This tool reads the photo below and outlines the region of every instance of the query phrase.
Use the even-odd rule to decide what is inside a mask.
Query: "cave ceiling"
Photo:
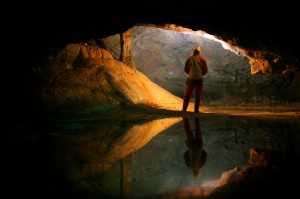
[[[272,1],[243,1],[231,0],[222,2],[189,0],[185,1],[156,0],[130,1],[98,1],[94,0],[65,2],[47,0],[39,3],[22,2],[17,5],[8,2],[6,12],[1,14],[4,37],[4,43],[8,46],[21,46],[27,49],[24,53],[24,58],[29,53],[37,53],[45,49],[65,46],[68,43],[73,43],[87,41],[93,38],[101,38],[120,33],[138,24],[154,26],[181,31],[181,27],[196,31],[201,30],[218,38],[239,49],[249,58],[251,67],[255,73],[277,73],[281,74],[294,72],[299,70],[299,52],[298,48],[299,44],[297,22],[297,7],[294,3],[287,1],[276,3]]]

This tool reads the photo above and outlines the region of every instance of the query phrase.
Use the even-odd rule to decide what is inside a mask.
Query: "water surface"
[[[291,169],[298,161],[300,120],[285,117],[237,116],[210,114],[200,114],[200,116],[190,115],[186,117],[192,134],[198,133],[198,137],[202,143],[198,147],[206,152],[207,156],[196,177],[193,173],[193,169],[187,165],[185,155],[191,146],[187,141],[187,133],[184,123],[183,117],[176,117],[127,121],[119,120],[92,120],[43,123],[35,126],[22,126],[11,128],[6,145],[7,160],[4,164],[8,166],[7,174],[8,180],[5,186],[12,197],[45,198],[63,197],[74,198],[189,198],[188,192],[196,192],[210,187],[212,183],[219,179],[223,173],[235,168],[247,165],[251,148],[260,148],[279,151],[294,158],[294,162],[289,162]],[[198,119],[200,126],[195,125]]]

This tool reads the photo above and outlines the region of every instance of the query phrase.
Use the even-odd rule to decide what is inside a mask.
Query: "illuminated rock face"
[[[209,71],[207,75],[204,79],[204,89],[202,105],[232,106],[239,105],[243,106],[260,105],[284,105],[298,103],[300,98],[299,89],[297,86],[300,79],[299,75],[287,75],[287,76],[271,74],[267,75],[261,74],[252,74],[253,69],[250,65],[253,60],[248,58],[241,53],[237,53],[224,48],[221,43],[199,34],[190,32],[180,32],[153,27],[141,26],[136,26],[132,28],[132,56],[134,67],[143,73],[155,83],[166,89],[177,96],[183,98],[185,87],[184,82],[186,75],[183,71],[183,67],[186,59],[192,52],[194,45],[200,45],[202,49],[202,54],[207,60]],[[101,41],[107,50],[116,58],[120,57],[120,36],[117,34],[101,39]],[[263,66],[257,59],[255,65]]]
[[[142,73],[129,67],[112,57],[109,52],[101,48],[93,46],[77,44],[69,44],[54,57],[50,63],[51,77],[48,84],[44,88],[42,94],[43,101],[48,109],[60,109],[61,112],[86,113],[104,111],[110,110],[114,108],[127,105],[140,106],[148,106],[154,108],[160,108],[180,111],[182,106],[182,99],[173,95],[166,90],[153,83]]]

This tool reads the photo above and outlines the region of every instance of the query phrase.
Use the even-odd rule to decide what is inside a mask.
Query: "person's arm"
[[[207,74],[208,72],[208,67],[206,61],[203,57],[201,57],[202,67],[202,74],[203,76]]]
[[[188,74],[189,74],[190,68],[190,58],[188,58],[185,63],[184,70],[185,73]]]

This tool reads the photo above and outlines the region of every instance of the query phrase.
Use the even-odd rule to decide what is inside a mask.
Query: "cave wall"
[[[280,3],[268,0],[261,0],[243,1],[231,0],[219,2],[212,1],[190,0],[179,2],[167,0],[147,0],[139,1],[135,0],[129,1],[118,0],[112,1],[99,1],[91,0],[66,2],[47,0],[41,2],[6,2],[1,13],[1,34],[3,50],[1,56],[3,74],[2,78],[3,94],[2,100],[9,119],[13,121],[18,118],[23,119],[34,112],[40,113],[44,104],[39,100],[37,91],[47,83],[35,75],[41,71],[47,56],[71,43],[85,42],[95,38],[103,38],[123,32],[138,24],[154,24],[158,26],[163,26],[167,24],[175,24],[195,30],[203,30],[243,50],[249,56],[258,69],[266,63],[267,68],[266,73],[284,75],[283,81],[277,81],[276,76],[257,76],[260,82],[265,78],[271,79],[267,85],[279,84],[279,93],[275,94],[274,101],[283,98],[278,101],[294,102],[299,100],[298,91],[298,76],[300,55],[299,46],[300,46],[298,23],[298,8],[297,1],[285,1]],[[271,87],[264,86],[257,93],[262,93]],[[270,102],[267,96],[265,101]],[[258,86],[253,87],[254,91]]]
[[[204,88],[202,104],[214,106],[233,106],[237,105],[244,106],[260,105],[264,106],[269,105],[287,105],[299,103],[300,91],[299,85],[300,77],[298,73],[289,75],[263,74],[251,74],[251,69],[248,58],[241,53],[237,53],[224,48],[222,44],[197,33],[193,34],[189,32],[180,32],[153,27],[143,26],[134,26],[132,29],[132,55],[134,67],[146,75],[155,83],[166,89],[177,96],[183,98],[185,87],[184,81],[187,75],[182,70],[187,57],[192,54],[192,50],[195,45],[200,45],[202,49],[202,54],[207,60],[209,71],[207,75],[204,79]],[[111,52],[115,59],[119,59],[120,55],[120,36],[118,34],[100,39],[107,50]]]

